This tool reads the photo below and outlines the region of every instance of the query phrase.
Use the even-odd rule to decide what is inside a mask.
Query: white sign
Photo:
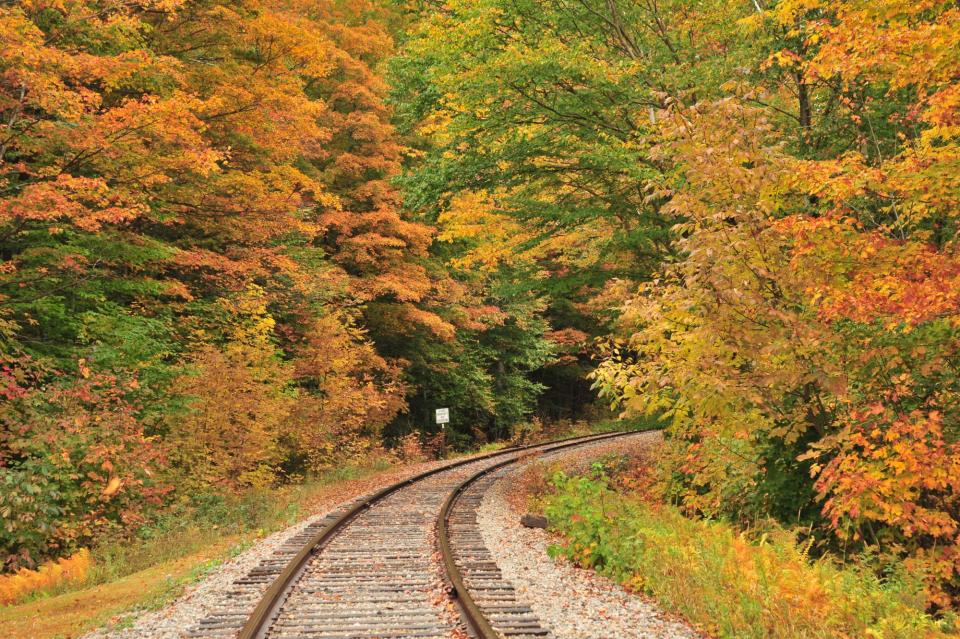
[[[449,408],[439,408],[435,410],[436,416],[436,424],[446,424],[450,422],[449,415]]]

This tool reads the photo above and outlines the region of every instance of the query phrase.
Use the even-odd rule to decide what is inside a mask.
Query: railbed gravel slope
[[[484,496],[477,517],[484,541],[505,578],[514,584],[518,597],[532,609],[543,626],[550,629],[557,639],[700,639],[702,635],[664,612],[647,599],[627,592],[616,583],[592,571],[578,568],[566,560],[549,558],[547,548],[553,540],[545,530],[521,527],[518,520],[523,513],[516,509],[510,494],[518,483],[512,480],[527,464],[506,469]],[[567,470],[586,468],[597,457],[622,450],[626,446],[656,446],[660,433],[645,433],[626,440],[550,455],[550,461],[560,461]]]

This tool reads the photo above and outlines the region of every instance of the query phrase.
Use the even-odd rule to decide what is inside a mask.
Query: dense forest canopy
[[[866,552],[881,573],[895,563],[924,581],[931,609],[953,605],[960,596],[960,267],[957,232],[960,190],[960,11],[955,2],[891,0],[421,0],[29,0],[0,7],[0,507],[4,563],[13,568],[65,553],[106,529],[130,531],[185,493],[282,483],[372,454],[409,433],[431,436],[433,408],[451,406],[453,445],[513,436],[531,418],[578,417],[597,399],[625,416],[645,415],[666,427],[662,489],[690,514],[748,522],[769,517],[803,529],[818,551]]]

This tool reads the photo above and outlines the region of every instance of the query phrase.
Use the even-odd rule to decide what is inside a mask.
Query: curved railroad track
[[[529,455],[556,452],[634,433],[608,433],[503,450],[447,464],[357,499],[294,535],[269,559],[235,583],[226,600],[215,611],[187,633],[191,637],[237,637],[241,639],[441,639],[471,636],[481,639],[551,637],[529,608],[515,598],[512,585],[504,580],[483,543],[475,512],[487,488],[506,468]]]

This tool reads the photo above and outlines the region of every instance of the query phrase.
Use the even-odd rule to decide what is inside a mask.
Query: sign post
[[[446,437],[445,428],[450,421],[449,408],[437,408],[435,411],[435,421],[441,428],[441,457],[445,452]]]

